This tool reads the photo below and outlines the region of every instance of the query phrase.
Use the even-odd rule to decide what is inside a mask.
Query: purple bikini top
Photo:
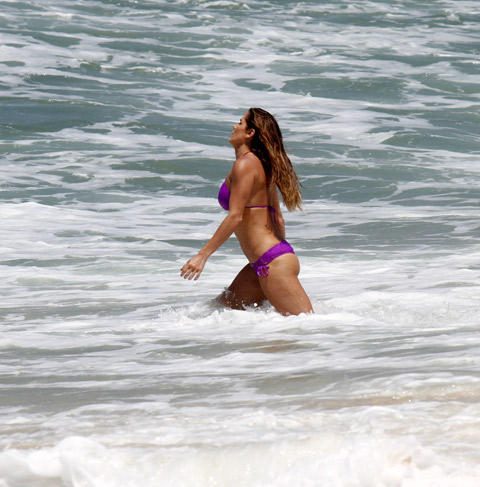
[[[230,192],[224,181],[221,187],[220,188],[218,195],[218,201],[220,205],[224,210],[228,211],[229,209],[229,204]]]
[[[230,192],[227,186],[225,180],[219,190],[218,197],[218,201],[220,205],[223,209],[227,211],[229,210],[229,206]],[[275,208],[270,205],[260,205],[256,206],[246,206],[246,208],[267,208],[273,215],[274,223],[276,223],[276,219]]]

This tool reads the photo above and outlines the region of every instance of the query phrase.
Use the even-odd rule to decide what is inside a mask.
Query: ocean
[[[471,0],[245,1],[185,0],[1,0],[0,11],[0,487],[478,487],[480,483],[480,56],[480,2]],[[243,311],[221,309],[212,302],[247,262],[233,237],[210,258],[198,282],[182,280],[179,268],[207,242],[225,215],[215,198],[235,156],[228,142],[232,126],[252,105],[264,108],[277,117],[289,153],[303,185],[304,211],[285,214],[287,237],[301,261],[300,279],[315,307],[315,314],[283,317],[267,304]]]

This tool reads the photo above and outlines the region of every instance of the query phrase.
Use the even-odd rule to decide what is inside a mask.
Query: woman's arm
[[[243,218],[244,209],[251,195],[254,181],[254,173],[252,166],[256,162],[248,157],[244,157],[235,162],[231,174],[231,184],[229,206],[229,212],[212,237],[202,249],[181,268],[181,276],[190,280],[199,278],[207,260],[232,234],[241,222]]]

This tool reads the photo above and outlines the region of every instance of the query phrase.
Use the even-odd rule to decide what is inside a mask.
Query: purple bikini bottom
[[[278,257],[282,255],[290,253],[294,254],[295,253],[293,249],[289,243],[285,240],[284,240],[274,246],[267,251],[255,262],[250,264],[256,273],[260,277],[265,277],[269,275],[269,269],[268,264]]]

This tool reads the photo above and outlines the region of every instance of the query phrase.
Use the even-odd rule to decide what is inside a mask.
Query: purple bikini
[[[269,275],[269,269],[268,264],[278,257],[282,255],[290,253],[294,254],[295,253],[293,249],[289,243],[285,240],[283,240],[265,252],[258,260],[253,263],[249,263],[259,277],[265,277]]]
[[[268,264],[278,257],[282,255],[290,253],[294,254],[295,252],[289,243],[285,239],[268,250],[256,261],[250,264],[253,269],[259,277],[265,277],[269,275],[269,269]],[[229,206],[230,192],[224,181],[218,193],[218,200],[220,205],[224,210],[229,211]],[[276,223],[275,209],[270,205],[260,205],[258,206],[246,206],[246,208],[267,208],[273,214],[274,222]]]
[[[222,208],[227,211],[229,210],[229,204],[230,192],[225,182],[224,181],[219,191],[218,198],[219,203]],[[276,223],[276,219],[275,208],[270,205],[261,205],[257,206],[246,206],[246,208],[267,208],[273,215],[274,223]]]

